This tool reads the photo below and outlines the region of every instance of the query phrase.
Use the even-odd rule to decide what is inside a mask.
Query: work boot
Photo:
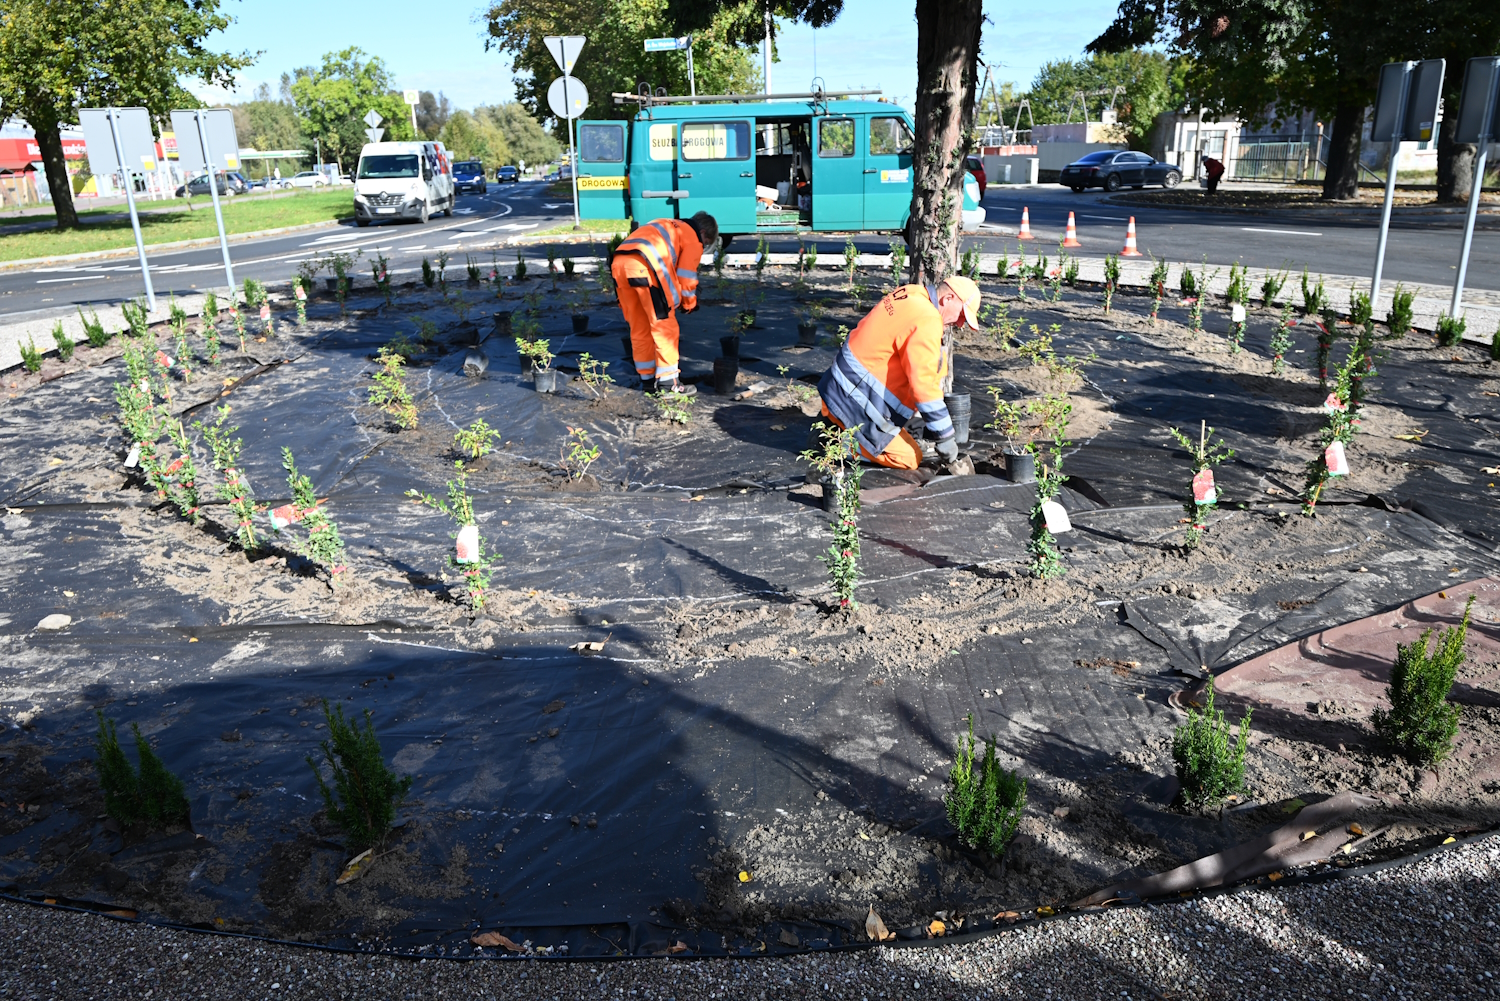
[[[650,394],[655,392],[657,388],[657,381],[653,378],[641,378],[641,387],[644,393]]]
[[[690,397],[697,395],[697,387],[691,384],[687,384],[674,380],[661,386],[662,391]]]

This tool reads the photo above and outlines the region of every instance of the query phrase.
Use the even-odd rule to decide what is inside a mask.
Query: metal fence
[[[1237,147],[1238,154],[1228,166],[1227,176],[1236,180],[1248,181],[1295,182],[1301,180],[1319,180],[1323,177],[1324,165],[1316,160],[1316,149],[1314,143],[1294,141],[1242,144]]]

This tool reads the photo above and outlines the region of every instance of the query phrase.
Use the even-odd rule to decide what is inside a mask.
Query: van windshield
[[[387,155],[369,155],[362,158],[360,162],[358,177],[362,179],[367,178],[377,179],[388,178],[414,178],[420,176],[418,155],[412,154],[389,154]]]
[[[459,174],[479,174],[484,172],[481,161],[465,161],[454,164],[453,169],[454,173]]]

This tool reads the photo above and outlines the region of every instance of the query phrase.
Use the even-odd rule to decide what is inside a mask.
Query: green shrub
[[[307,534],[305,541],[296,544],[297,551],[306,558],[322,566],[328,571],[330,586],[337,585],[344,570],[345,546],[334,522],[317,499],[312,481],[296,467],[293,454],[289,448],[283,447],[283,468],[288,472],[287,481],[292,497],[292,503]]]
[[[1438,345],[1444,347],[1452,347],[1461,344],[1466,330],[1466,317],[1450,317],[1445,314],[1440,314],[1437,323],[1436,332]]]
[[[23,345],[18,342],[17,346],[21,356],[23,365],[26,371],[32,373],[38,372],[42,365],[44,352],[36,347],[33,339],[29,338],[27,344]]]
[[[1349,320],[1352,325],[1362,326],[1373,318],[1373,306],[1368,295],[1362,293],[1351,287],[1350,294],[1350,305]]]
[[[189,806],[182,781],[171,773],[143,736],[135,723],[131,724],[139,761],[139,770],[130,764],[118,740],[115,722],[98,712],[99,729],[95,739],[96,764],[104,797],[106,813],[124,826],[143,823],[156,827],[188,823]]]
[[[1015,832],[1026,803],[1027,782],[1016,773],[1002,768],[998,763],[994,738],[986,740],[984,754],[976,769],[973,718],[969,713],[967,738],[960,736],[954,765],[950,772],[951,787],[945,799],[947,817],[965,844],[997,856],[1003,853]]]
[[[1498,326],[1491,339],[1490,346],[1490,356],[1492,360],[1500,361],[1500,328]]]
[[[1391,706],[1389,711],[1377,707],[1372,716],[1372,724],[1377,734],[1396,752],[1416,764],[1436,764],[1447,757],[1458,728],[1459,707],[1446,702],[1457,672],[1465,659],[1464,644],[1474,598],[1472,594],[1466,603],[1463,618],[1459,626],[1445,629],[1439,637],[1435,648],[1430,651],[1428,642],[1433,630],[1426,629],[1416,643],[1398,645],[1387,693]]]
[[[54,325],[51,331],[57,350],[59,359],[64,362],[70,361],[74,353],[75,344],[72,338],[66,334],[60,319]]]
[[[347,850],[357,852],[383,844],[394,820],[397,806],[412,784],[412,776],[399,778],[385,763],[369,710],[364,711],[364,729],[346,719],[341,703],[332,709],[325,698],[322,709],[329,729],[329,738],[320,744],[333,778],[332,789],[325,781],[317,763],[311,755],[305,759],[314,772],[329,816],[345,833]]]
[[[91,311],[91,319],[85,319],[79,307],[78,313],[88,343],[95,348],[102,347],[109,342],[111,335],[105,331],[102,322],[98,319],[97,314]]]
[[[424,257],[421,264],[422,280],[424,285],[429,288],[433,287],[436,279],[436,275],[429,260]]]
[[[1251,711],[1248,707],[1239,727],[1238,741],[1231,743],[1229,728],[1222,711],[1216,710],[1213,680],[1209,679],[1206,704],[1202,713],[1189,709],[1187,722],[1175,729],[1172,752],[1183,801],[1196,805],[1215,805],[1231,794],[1244,788],[1244,757],[1250,733]]]
[[[1411,330],[1415,292],[1404,289],[1402,285],[1398,283],[1393,294],[1392,306],[1387,315],[1386,321],[1392,336],[1401,336]]]

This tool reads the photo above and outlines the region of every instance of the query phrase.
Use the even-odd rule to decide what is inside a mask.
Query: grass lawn
[[[240,196],[221,200],[226,230],[230,235],[353,217],[353,187],[273,196]],[[15,260],[132,247],[134,239],[125,206],[110,210],[125,217],[84,223],[78,229],[66,231],[46,230],[8,234],[0,241],[0,260]],[[209,198],[193,198],[191,211],[185,202],[179,202],[172,211],[142,211],[139,218],[146,245],[217,236],[217,227]],[[161,207],[161,203],[137,203],[140,209]]]
[[[581,233],[616,234],[628,235],[634,227],[629,219],[581,219],[579,230],[575,231],[571,222],[528,234],[528,236],[553,236],[572,235],[576,232]]]

